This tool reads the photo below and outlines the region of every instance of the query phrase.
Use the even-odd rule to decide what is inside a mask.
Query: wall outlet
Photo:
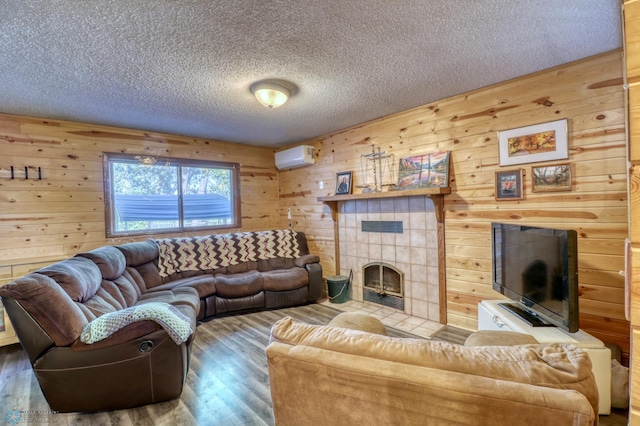
[[[319,183],[319,189],[323,189],[324,187],[324,183],[325,182],[321,181]]]

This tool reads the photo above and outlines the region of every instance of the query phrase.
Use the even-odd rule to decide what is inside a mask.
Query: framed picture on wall
[[[449,187],[449,165],[450,151],[446,151],[403,158],[399,159],[398,176],[398,189],[411,189],[422,188],[445,187]]]
[[[502,171],[495,172],[495,198],[497,201],[510,200],[519,200],[523,199],[523,169],[516,169],[518,170]]]
[[[571,164],[560,164],[560,165],[532,167],[532,192],[543,192],[566,191],[571,191],[572,185]]]
[[[499,162],[501,166],[565,159],[569,158],[568,152],[567,127],[567,119],[561,119],[556,121],[534,125],[498,132],[499,148]]]
[[[352,172],[340,172],[336,174],[336,189],[335,194],[338,195],[347,194],[351,194],[352,188]]]

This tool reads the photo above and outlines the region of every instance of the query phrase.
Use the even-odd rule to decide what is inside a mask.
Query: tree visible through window
[[[239,164],[169,158],[136,156],[124,154],[104,154],[105,190],[105,198],[107,202],[107,236],[115,236],[236,227],[240,226],[238,172]]]

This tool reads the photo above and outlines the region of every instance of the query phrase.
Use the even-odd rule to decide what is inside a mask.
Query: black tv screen
[[[571,333],[579,331],[577,236],[576,231],[508,224],[492,223],[493,270],[493,289],[519,304],[515,308],[508,303],[502,305],[534,326],[557,326]]]

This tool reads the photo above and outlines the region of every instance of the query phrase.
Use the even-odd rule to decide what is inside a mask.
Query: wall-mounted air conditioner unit
[[[275,165],[279,170],[288,169],[315,164],[314,149],[312,146],[302,145],[281,151],[275,153]]]

